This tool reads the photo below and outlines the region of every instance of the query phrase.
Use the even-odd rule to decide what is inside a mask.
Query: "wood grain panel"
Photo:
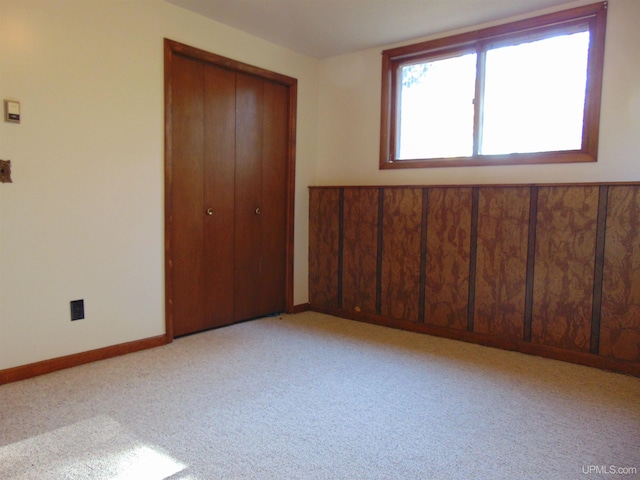
[[[342,317],[524,352],[640,376],[640,193],[640,184],[506,185],[419,187],[312,187],[310,203],[310,297],[319,309]]]
[[[342,281],[343,294],[342,301],[342,307],[346,309],[366,313],[375,313],[376,309],[377,244],[378,228],[378,190],[366,188],[353,188],[344,190],[343,264]]]
[[[523,339],[526,283],[527,251],[529,223],[529,188],[481,188],[479,198],[477,260],[474,321],[474,331],[511,340],[519,340]]]
[[[255,273],[261,271],[262,239],[262,217],[254,212],[260,207],[263,184],[262,169],[264,130],[264,99],[263,82],[259,77],[236,73],[236,141],[235,145],[236,157],[235,192],[235,281],[234,314],[235,320],[249,319],[263,314],[259,304],[259,291],[261,287],[261,277]]]
[[[171,292],[171,303],[168,308],[172,318],[173,332],[176,336],[208,328],[203,315],[205,303],[204,293],[202,287],[205,280],[205,265],[203,236],[204,230],[204,215],[202,204],[204,189],[202,179],[204,172],[205,155],[204,146],[204,64],[176,54],[171,72],[172,156],[171,172],[170,225],[169,240],[172,252],[172,260],[169,264]]]
[[[204,190],[201,208],[199,212],[204,221],[204,310],[203,314],[207,328],[231,323],[234,319],[233,299],[234,295],[234,252],[235,238],[234,234],[235,184],[235,72],[212,65],[205,65],[204,78],[205,134],[203,139],[205,152],[204,170],[202,179],[195,179],[194,184],[199,180],[204,184]],[[212,215],[205,215],[205,209],[211,209]]]
[[[420,274],[420,250],[422,207],[422,189],[416,188],[386,188],[384,192],[383,221],[383,250],[382,257],[381,314],[390,317],[414,322],[418,321]]]
[[[565,349],[589,352],[590,345],[596,237],[599,189],[595,186],[540,187],[538,195],[538,210],[534,276],[532,342]]]
[[[472,196],[472,188],[430,188],[428,202],[427,257],[425,295],[425,323],[456,329],[466,330],[468,314],[469,272]]]
[[[609,195],[605,249],[602,310],[601,309],[600,351],[601,355],[629,361],[640,362],[640,186],[609,186]]]
[[[339,206],[340,190],[336,188],[326,189],[312,189],[310,190],[309,207],[309,288],[310,304],[329,308],[339,307],[338,275],[339,238]]]
[[[265,80],[263,90],[264,99],[263,118],[262,186],[261,205],[261,263],[260,278],[262,286],[259,290],[259,308],[262,313],[284,312],[285,308],[286,258],[287,202],[287,177],[288,165],[282,160],[287,157],[288,137],[289,90],[287,86],[274,82]]]

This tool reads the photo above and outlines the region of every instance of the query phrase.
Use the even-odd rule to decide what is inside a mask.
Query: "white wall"
[[[380,92],[381,84],[381,51],[400,44],[387,46],[323,60],[320,65],[317,185],[409,185],[513,183],[587,182],[606,181],[640,181],[640,28],[640,0],[609,0],[600,130],[599,160],[595,163],[516,166],[459,167],[392,170],[379,171]],[[594,2],[581,0],[563,7],[567,8]],[[558,8],[537,12],[533,15],[551,12]],[[438,35],[417,40],[425,40],[447,35]]]
[[[307,302],[307,189],[315,169],[318,61],[270,44],[159,0],[0,0],[0,99],[15,99],[22,103],[22,124],[0,123],[0,158],[12,160],[13,184],[0,184],[0,369],[164,334],[164,116],[163,37],[169,38],[299,79],[295,236],[294,303]],[[69,301],[84,298],[87,319],[70,322]]]

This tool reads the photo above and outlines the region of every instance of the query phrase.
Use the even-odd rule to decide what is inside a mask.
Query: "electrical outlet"
[[[70,301],[71,321],[83,319],[85,318],[84,313],[84,299]]]

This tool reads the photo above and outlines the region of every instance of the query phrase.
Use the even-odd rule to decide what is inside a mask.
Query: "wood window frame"
[[[487,28],[382,51],[382,83],[380,151],[380,169],[422,168],[429,167],[533,164],[591,162],[597,161],[606,22],[607,1],[593,4]],[[590,34],[582,141],[580,150],[555,151],[493,155],[482,155],[477,153],[480,102],[476,102],[474,124],[474,154],[467,157],[424,159],[397,159],[397,128],[399,87],[397,71],[404,65],[451,51],[473,51],[480,52],[486,43],[504,39],[521,37],[535,31],[552,30],[580,23],[588,23]],[[476,93],[481,87],[479,77],[476,81]]]

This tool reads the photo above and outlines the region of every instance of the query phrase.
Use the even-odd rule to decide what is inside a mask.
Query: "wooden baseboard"
[[[56,371],[92,362],[151,348],[153,348],[171,343],[172,339],[166,335],[162,335],[111,346],[47,360],[3,370],[0,370],[0,385],[21,380]]]
[[[619,373],[640,377],[640,364],[633,362],[582,352],[565,350],[560,348],[532,343],[518,340],[512,340],[461,330],[455,330],[437,326],[393,319],[385,316],[354,312],[338,308],[328,308],[311,304],[309,310],[328,314],[339,317],[392,328],[473,343],[485,346],[523,353],[566,362],[573,363]]]
[[[293,308],[293,309],[292,313],[296,314],[298,313],[302,313],[310,310],[310,304],[308,303],[306,303],[304,304],[295,305]]]

